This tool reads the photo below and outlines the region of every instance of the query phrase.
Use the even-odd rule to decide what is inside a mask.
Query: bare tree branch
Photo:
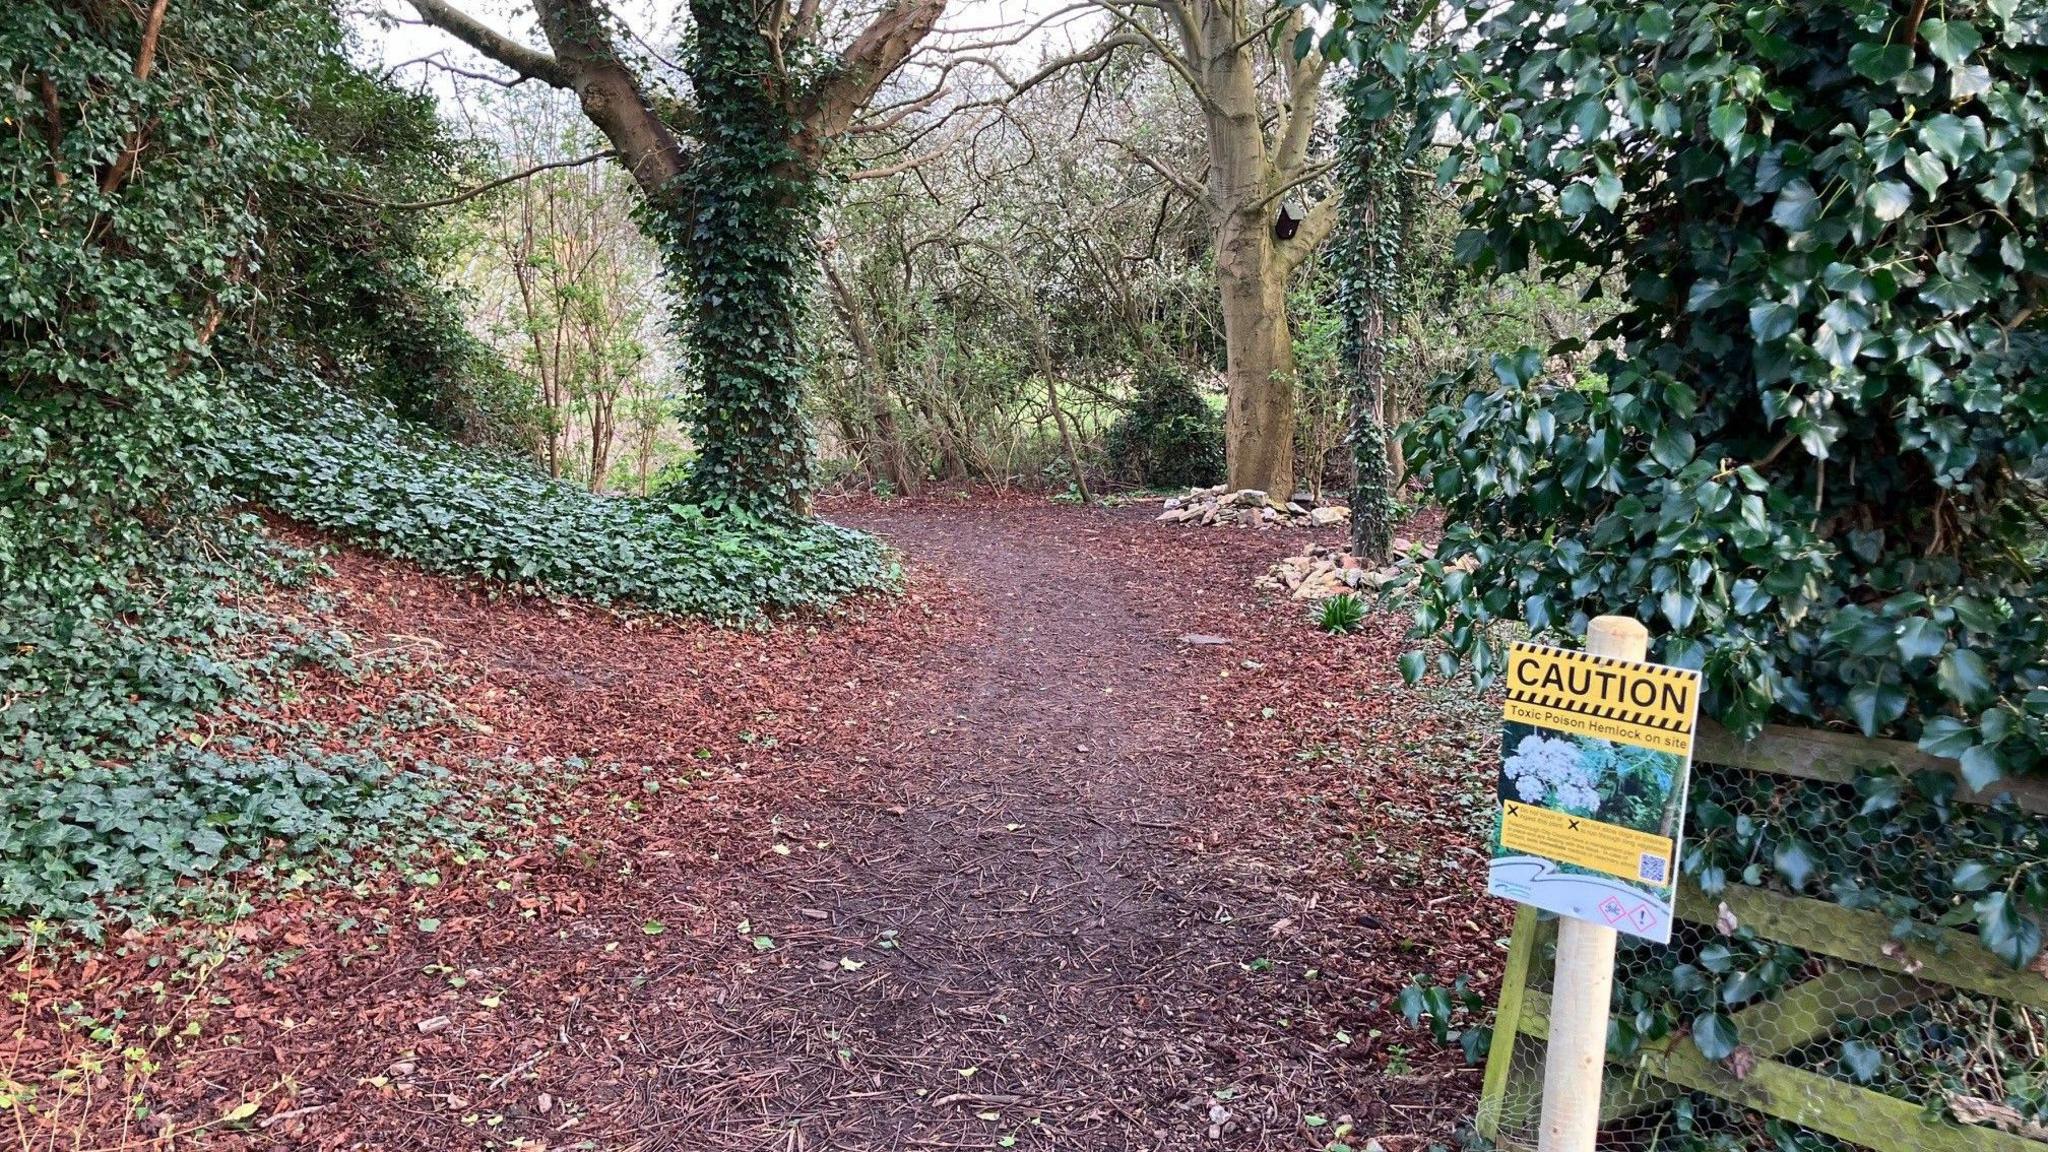
[[[942,146],[936,149],[892,164],[859,170],[848,174],[845,179],[850,182],[881,179],[900,174],[922,166],[947,154],[950,150],[950,146]]]
[[[1175,171],[1156,158],[1124,141],[1100,137],[1099,142],[1113,145],[1121,149],[1133,158],[1151,168],[1176,189],[1196,203],[1214,210],[1214,204],[1208,192],[1189,178]]]
[[[822,155],[827,144],[846,132],[857,112],[921,43],[943,13],[947,0],[896,0],[872,19],[840,56],[840,67],[817,85],[804,97],[802,143],[812,155]]]
[[[1287,99],[1284,126],[1275,144],[1274,165],[1277,173],[1286,178],[1304,162],[1320,102],[1320,87],[1326,60],[1319,52],[1297,61],[1289,47],[1280,51],[1282,71],[1286,78]],[[1294,8],[1285,28],[1290,33],[1304,27],[1301,8]]]
[[[617,155],[615,150],[607,149],[578,158],[542,163],[448,196],[424,201],[406,202],[387,202],[336,189],[321,190],[322,195],[379,209],[406,211],[445,207],[472,199],[499,187],[529,178],[544,171],[585,166]]]
[[[438,52],[401,63],[385,70],[384,75],[387,79],[407,67],[424,66],[465,78],[479,81],[510,89],[535,79],[531,76],[515,73],[510,76],[487,73],[451,64],[440,58],[445,53]]]
[[[1201,83],[1186,59],[1120,6],[1133,4],[1131,0],[1094,0],[1097,5],[1133,33],[1141,37],[1152,49],[1155,55],[1185,81],[1198,99],[1207,106],[1213,99]],[[1184,37],[1193,35],[1199,38],[1185,12],[1178,4],[1157,5],[1168,13],[1181,28]],[[1198,41],[1188,40],[1191,47]]]
[[[1313,165],[1279,181],[1273,189],[1248,207],[1248,211],[1258,212],[1270,206],[1284,197],[1290,192],[1326,175],[1335,168],[1335,161],[1327,161]]]
[[[532,48],[490,28],[444,0],[408,0],[423,20],[455,37],[487,57],[505,65],[521,75],[560,88],[574,87],[574,72],[548,53]]]

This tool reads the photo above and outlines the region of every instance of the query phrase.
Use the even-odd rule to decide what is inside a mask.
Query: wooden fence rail
[[[1957,1124],[1930,1107],[1789,1064],[1780,1058],[1833,1035],[1857,1019],[1899,1013],[1954,989],[2048,1012],[2048,976],[2007,966],[1969,933],[1941,928],[1924,940],[1895,940],[1892,919],[1878,913],[1736,884],[1711,897],[1681,879],[1678,918],[1710,928],[1731,919],[1763,938],[1856,967],[1832,966],[1734,1014],[1736,1026],[1749,1043],[1742,1077],[1704,1056],[1688,1035],[1645,1044],[1626,1064],[1610,1060],[1602,1107],[1602,1125],[1618,1125],[1685,1092],[1698,1092],[1880,1152],[2048,1152],[2048,1143],[1991,1127]],[[1478,1117],[1479,1132],[1503,1149],[1527,1147],[1503,1120],[1536,1115],[1537,1077],[1513,1075],[1517,1039],[1543,1040],[1549,1033],[1547,950],[1557,925],[1525,907],[1517,917],[1502,984]],[[1697,761],[1823,783],[1846,783],[1871,770],[1959,772],[1955,762],[1929,756],[1909,744],[1787,728],[1770,728],[1753,742],[1739,742],[1718,726],[1703,725]],[[1988,803],[2007,795],[2025,811],[2048,815],[2048,783],[2029,779],[1956,795],[1966,803]]]

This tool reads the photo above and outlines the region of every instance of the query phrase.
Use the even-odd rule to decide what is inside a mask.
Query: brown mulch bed
[[[1406,1152],[1449,1140],[1476,1097],[1478,1073],[1388,1010],[1410,976],[1496,975],[1507,910],[1481,896],[1485,724],[1463,692],[1401,689],[1394,669],[1405,622],[1382,613],[1354,637],[1324,637],[1299,607],[1253,591],[1252,579],[1306,536],[1157,526],[1147,508],[1070,509],[1027,498],[944,494],[913,501],[828,500],[825,514],[885,535],[911,560],[908,595],[764,632],[739,632],[506,597],[351,552],[335,558],[339,622],[415,664],[362,683],[316,675],[294,709],[337,718],[407,691],[433,691],[463,720],[400,736],[446,764],[576,760],[575,779],[529,781],[544,820],[430,886],[294,896],[228,928],[153,934],[91,959],[20,956],[4,978],[23,1026],[0,1073],[40,1093],[0,1117],[26,1147],[474,1149],[1319,1148],[1336,1138]],[[222,964],[149,963],[193,944],[230,953]],[[117,1023],[119,1041],[92,1040],[79,1018]]]

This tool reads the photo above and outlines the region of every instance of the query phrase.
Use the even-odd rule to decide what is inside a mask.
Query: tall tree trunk
[[[1182,76],[1196,91],[1203,108],[1208,160],[1202,197],[1215,223],[1216,274],[1224,319],[1229,397],[1225,418],[1227,479],[1231,489],[1255,488],[1282,502],[1295,490],[1294,443],[1296,381],[1286,311],[1286,283],[1291,272],[1323,241],[1336,217],[1331,197],[1296,218],[1298,230],[1281,237],[1273,228],[1282,204],[1305,177],[1323,59],[1319,53],[1297,61],[1289,48],[1279,50],[1278,77],[1262,77],[1256,51],[1267,31],[1268,10],[1242,0],[1169,0],[1164,4],[1181,44]],[[1289,45],[1303,18],[1298,13],[1282,18],[1274,37]],[[1283,95],[1270,116],[1264,95],[1277,90]]]
[[[688,483],[692,500],[712,510],[781,517],[807,514],[812,455],[801,411],[804,306],[813,263],[816,208],[829,146],[849,130],[856,114],[933,29],[946,0],[890,0],[862,27],[821,76],[787,62],[807,58],[819,35],[818,5],[802,0],[793,8],[750,0],[689,0],[694,34],[686,63],[694,110],[653,97],[633,68],[639,50],[623,50],[612,40],[619,23],[603,0],[532,0],[532,11],[552,52],[544,52],[498,33],[446,0],[410,0],[422,18],[523,77],[576,93],[585,116],[605,135],[646,196],[645,228],[665,252],[677,290],[679,325],[702,375],[687,413],[699,454]],[[686,153],[678,127],[663,116],[675,114],[698,144]]]
[[[1216,263],[1226,336],[1229,391],[1225,425],[1227,479],[1230,489],[1259,489],[1280,502],[1291,498],[1295,489],[1294,445],[1295,383],[1291,339],[1286,318],[1286,266],[1277,258],[1265,220],[1240,212],[1226,222],[1219,238]]]

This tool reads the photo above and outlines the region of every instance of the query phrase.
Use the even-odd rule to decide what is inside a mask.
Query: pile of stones
[[[1348,523],[1351,510],[1341,505],[1318,506],[1305,493],[1283,502],[1271,498],[1267,492],[1255,489],[1230,490],[1226,484],[1192,490],[1186,495],[1166,498],[1159,521],[1199,525],[1235,525],[1249,527],[1328,527]]]
[[[1393,563],[1382,567],[1367,567],[1342,547],[1311,543],[1299,554],[1287,557],[1271,567],[1256,585],[1265,590],[1287,593],[1296,601],[1319,601],[1345,594],[1375,591],[1399,578],[1405,565],[1427,557],[1431,551],[1427,545],[1419,546],[1406,539],[1396,537],[1392,542]],[[1469,571],[1477,566],[1475,558],[1461,557],[1452,565]]]

